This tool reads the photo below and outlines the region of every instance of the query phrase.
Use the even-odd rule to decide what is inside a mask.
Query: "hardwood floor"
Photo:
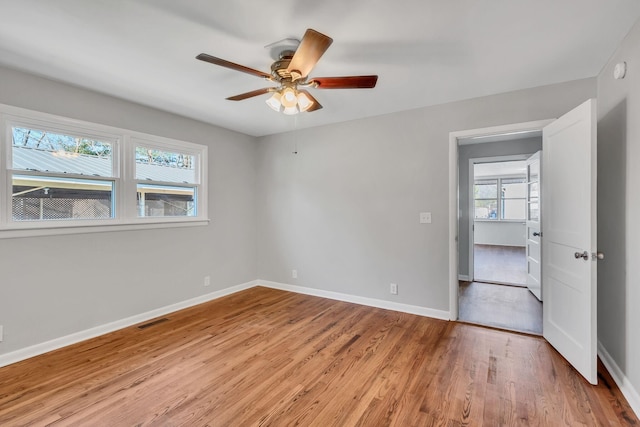
[[[607,373],[601,367],[598,387],[589,385],[543,339],[467,325],[264,288],[255,288],[165,316],[169,320],[157,322],[145,328],[131,327],[0,369],[0,426],[140,426],[215,426],[292,425],[315,426],[547,425],[552,426],[640,425],[638,420]]]
[[[542,322],[542,304],[527,288],[475,282],[460,282],[459,293],[459,320],[484,325],[516,331],[541,335],[543,331]]]
[[[474,247],[474,281],[481,282],[526,286],[527,273],[526,252],[524,247],[500,246],[475,244]]]

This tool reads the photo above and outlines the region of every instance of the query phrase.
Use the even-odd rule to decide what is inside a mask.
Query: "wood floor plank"
[[[246,426],[304,425],[309,426],[397,426],[602,425],[615,426],[640,425],[638,420],[603,366],[599,365],[600,385],[591,387],[543,338],[510,333],[259,287],[165,316],[165,320],[141,329],[133,326],[0,369],[0,426],[10,426]]]

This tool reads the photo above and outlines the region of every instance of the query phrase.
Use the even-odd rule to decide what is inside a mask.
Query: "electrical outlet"
[[[205,286],[210,286],[210,276],[205,276],[204,279],[204,286],[207,287]]]
[[[398,285],[394,283],[391,283],[390,286],[390,293],[396,295],[398,294]]]
[[[431,216],[431,212],[421,212],[419,218],[420,216],[420,223],[424,224],[431,223],[432,221]]]
[[[293,269],[295,270],[292,270],[292,278],[294,278],[294,279],[298,277],[297,270]]]

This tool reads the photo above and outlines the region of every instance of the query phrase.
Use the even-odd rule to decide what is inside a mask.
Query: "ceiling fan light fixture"
[[[305,93],[301,92],[299,92],[297,96],[297,101],[298,107],[301,112],[307,111],[313,104],[313,102]]]
[[[281,110],[282,105],[281,100],[281,96],[279,92],[274,92],[272,96],[268,99],[266,100],[266,104],[276,112],[280,112]]]
[[[277,112],[281,112],[287,115],[292,115],[307,111],[313,106],[314,102],[308,95],[303,92],[298,91],[295,87],[287,87],[274,91],[272,96],[265,101],[270,108]]]
[[[282,111],[284,114],[289,115],[294,115],[299,113],[299,110],[296,105],[291,107],[285,107]]]
[[[297,91],[290,87],[286,87],[280,92],[281,96],[280,101],[285,108],[297,107],[296,106],[298,102]]]

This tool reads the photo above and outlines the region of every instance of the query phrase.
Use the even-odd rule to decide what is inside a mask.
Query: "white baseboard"
[[[180,310],[206,302],[250,288],[254,287],[258,284],[256,280],[246,283],[234,286],[190,299],[119,320],[95,327],[58,338],[21,349],[6,354],[0,355],[0,367],[15,363],[48,352],[111,332]]]
[[[258,280],[258,285],[270,288],[288,291],[303,294],[315,296],[357,304],[407,313],[444,320],[450,320],[450,314],[448,311],[432,309],[423,307],[388,301],[347,294],[317,289],[262,280]]]
[[[601,342],[598,342],[598,354],[603,363],[635,413],[637,417],[640,417],[640,395],[602,344]]]
[[[8,353],[0,355],[0,367],[5,366],[102,335],[171,313],[257,286],[261,286],[342,301],[440,319],[449,321],[449,312],[405,304],[316,289],[261,280],[256,280],[227,288],[126,318],[50,340]]]
[[[467,275],[458,275],[458,280],[461,281],[470,281],[470,277]]]

